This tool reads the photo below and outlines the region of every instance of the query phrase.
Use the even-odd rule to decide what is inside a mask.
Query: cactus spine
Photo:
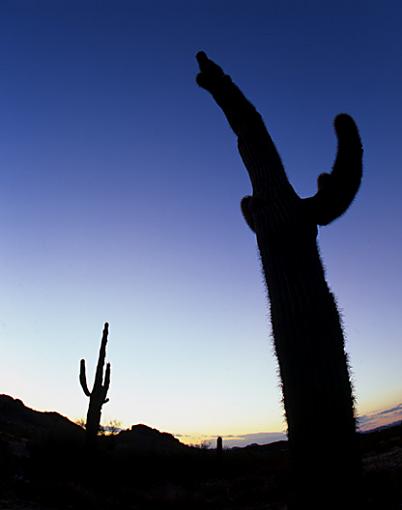
[[[104,325],[94,383],[91,391],[89,391],[87,383],[85,361],[83,358],[80,363],[80,373],[79,377],[80,383],[85,394],[89,399],[89,404],[86,423],[86,438],[88,446],[95,444],[97,434],[99,430],[100,424],[102,406],[110,400],[106,397],[110,383],[110,376],[111,370],[110,363],[106,363],[106,370],[104,371],[106,352],[106,346],[108,338],[109,325],[106,321]]]
[[[274,342],[282,384],[283,398],[288,427],[288,435],[293,477],[293,495],[288,508],[331,509],[358,508],[357,488],[360,471],[360,463],[355,426],[352,391],[350,382],[342,328],[334,297],[328,288],[316,241],[318,225],[327,225],[346,211],[358,190],[362,173],[362,146],[357,128],[351,117],[345,114],[338,115],[335,120],[335,128],[338,139],[338,153],[331,173],[318,176],[318,193],[307,199],[300,198],[289,183],[279,155],[261,117],[253,106],[220,67],[201,52],[197,55],[200,71],[197,77],[198,85],[209,91],[226,116],[238,139],[238,148],[252,183],[253,195],[242,200],[241,207],[246,221],[256,235],[269,296]]]

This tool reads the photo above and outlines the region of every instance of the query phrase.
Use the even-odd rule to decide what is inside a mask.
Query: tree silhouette
[[[362,172],[362,146],[357,128],[351,117],[345,114],[338,115],[335,120],[335,129],[338,139],[338,150],[332,173],[319,175],[317,194],[305,200],[299,197],[289,182],[278,153],[261,117],[227,74],[201,51],[197,56],[200,72],[197,77],[197,83],[211,94],[224,113],[238,140],[238,148],[252,183],[253,195],[242,199],[241,206],[246,221],[256,235],[269,296],[274,342],[282,383],[283,398],[288,427],[288,436],[292,467],[292,492],[288,508],[329,509],[357,508],[360,464],[355,425],[352,393],[342,328],[334,297],[328,288],[316,241],[317,225],[326,225],[337,218],[347,210],[359,188]]]

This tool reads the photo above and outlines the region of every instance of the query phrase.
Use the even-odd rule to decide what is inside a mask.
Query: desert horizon
[[[287,439],[286,431],[260,431],[237,433],[226,433],[223,431],[217,431],[213,434],[180,432],[173,430],[166,430],[155,423],[144,423],[141,421],[130,423],[121,422],[118,418],[101,419],[101,426],[107,429],[111,423],[116,431],[127,430],[136,425],[143,424],[151,428],[171,434],[181,442],[187,445],[202,445],[208,448],[214,448],[216,443],[217,437],[222,437],[225,447],[229,448],[234,447],[244,447],[248,445],[255,444],[263,445]],[[358,431],[362,432],[369,432],[384,427],[396,425],[402,421],[402,403],[379,410],[378,409],[366,415],[357,416]],[[85,426],[85,416],[70,416],[66,415],[58,409],[38,408],[31,405],[27,402],[17,396],[5,395],[14,399],[21,400],[23,404],[31,409],[42,412],[55,412],[67,418],[73,423],[78,423]]]

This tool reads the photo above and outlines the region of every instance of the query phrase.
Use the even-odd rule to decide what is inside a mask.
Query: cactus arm
[[[215,62],[209,59],[204,52],[199,52],[196,57],[199,65],[200,71],[196,79],[198,85],[209,92],[223,111],[231,127],[238,138],[238,149],[249,174],[253,189],[253,195],[271,201],[278,193],[278,188],[281,195],[292,201],[299,199],[288,180],[279,154],[270,136],[260,115],[252,104],[247,99],[240,90]],[[247,222],[250,224],[242,204],[242,210]],[[249,206],[246,210],[250,210]]]
[[[89,397],[91,396],[91,392],[89,390],[87,385],[86,374],[85,360],[81,358],[80,365],[80,373],[79,377],[80,383],[85,395]]]
[[[253,197],[251,196],[245,196],[241,201],[241,210],[244,218],[249,227],[254,233],[256,232],[256,228],[254,219],[253,206]]]
[[[104,396],[106,397],[107,392],[109,388],[110,382],[111,367],[110,363],[107,363],[106,368],[104,382],[103,386]],[[103,403],[107,403],[109,400],[108,398],[104,398],[104,399]]]
[[[103,386],[106,392],[107,392],[109,388],[110,382],[111,367],[110,363],[107,363],[105,374],[104,384]]]
[[[362,158],[363,152],[362,145],[357,127],[352,118],[346,114],[340,114],[335,119],[334,125],[338,141],[338,148],[336,157],[332,172],[321,174],[318,178],[318,192],[312,197],[305,199],[304,202],[311,217],[314,222],[319,225],[326,225],[340,216],[347,210],[354,198],[359,188],[362,176]]]
[[[196,56],[199,65],[200,71],[196,78],[197,84],[209,92],[226,115],[228,121],[234,132],[238,135],[247,130],[251,121],[255,123],[259,120],[262,125],[262,120],[254,115],[257,113],[253,105],[248,101],[240,90],[233,82],[230,76],[225,74],[223,70],[203,52],[199,52]]]

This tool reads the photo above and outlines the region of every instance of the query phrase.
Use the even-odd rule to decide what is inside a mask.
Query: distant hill
[[[50,440],[67,441],[78,441],[84,437],[84,433],[83,429],[65,417],[56,412],[44,412],[36,411],[24,405],[22,401],[1,393],[0,398],[0,447],[7,447],[10,452],[17,457],[25,457],[29,456],[29,447],[33,444]]]
[[[7,444],[16,456],[28,456],[28,446],[33,443],[51,440],[56,441],[83,441],[85,432],[82,428],[57,412],[43,412],[34,410],[24,405],[21,400],[2,394],[0,398],[0,443]],[[114,447],[119,452],[126,452],[170,454],[190,449],[171,434],[159,431],[142,424],[132,426],[130,430],[123,430],[112,438]],[[104,438],[100,437],[100,441],[109,441],[108,437]]]
[[[397,421],[373,428],[366,430],[361,431],[362,434],[369,434],[371,433],[383,431],[388,429],[392,429],[396,427],[402,427],[402,420],[397,420]]]
[[[169,454],[174,453],[183,452],[190,449],[171,434],[159,431],[142,424],[131,426],[131,430],[122,430],[115,438],[117,450],[134,450],[138,452],[147,453]]]

